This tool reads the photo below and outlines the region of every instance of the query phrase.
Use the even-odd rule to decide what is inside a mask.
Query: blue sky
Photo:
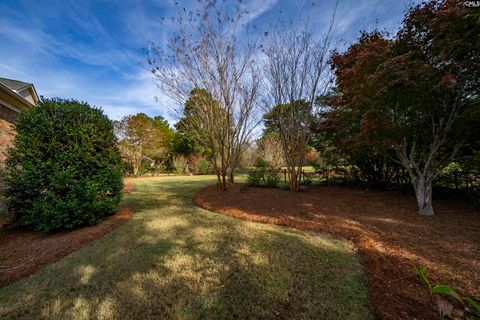
[[[146,60],[144,50],[150,40],[161,45],[171,32],[168,25],[161,23],[161,17],[171,16],[175,11],[174,1],[164,0],[137,1],[131,0],[94,1],[84,0],[73,1],[65,0],[29,0],[22,1],[0,0],[0,76],[34,83],[39,94],[48,97],[76,98],[102,108],[109,117],[116,120],[125,115],[144,112],[152,116],[161,115],[168,117],[167,102],[156,88],[153,78],[144,67]],[[355,40],[361,30],[371,30],[376,27],[392,32],[397,28],[403,17],[404,12],[412,2],[404,0],[339,0],[334,30],[334,36],[340,46]],[[335,1],[283,0],[243,0],[243,5],[250,11],[249,22],[261,28],[281,15],[285,19],[294,19],[298,17],[308,17],[311,25],[320,30],[329,18]],[[196,0],[179,1],[181,7],[192,8]]]

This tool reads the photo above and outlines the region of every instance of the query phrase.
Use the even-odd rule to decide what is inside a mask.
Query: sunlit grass
[[[371,319],[361,265],[350,243],[332,238],[328,235],[296,231],[284,228],[236,220],[195,207],[190,199],[199,187],[215,182],[214,177],[173,177],[134,179],[136,189],[124,197],[123,204],[134,208],[135,214],[131,221],[100,239],[30,277],[0,290],[0,318],[101,319],[260,319],[273,318],[310,319]]]

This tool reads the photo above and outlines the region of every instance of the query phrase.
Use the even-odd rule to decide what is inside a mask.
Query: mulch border
[[[253,193],[248,199],[248,204],[245,204],[245,198],[242,205],[236,206],[239,200],[235,201],[242,193],[242,189],[236,190],[237,186],[232,187],[229,191],[231,199],[224,200],[220,192],[212,186],[208,186],[197,191],[193,200],[196,205],[208,210],[244,220],[290,227],[301,230],[327,232],[335,236],[345,238],[353,242],[358,250],[367,278],[367,284],[370,300],[376,316],[382,319],[439,319],[438,315],[432,310],[428,293],[412,270],[411,264],[392,267],[392,261],[386,256],[375,251],[376,241],[365,234],[353,232],[317,221],[308,219],[299,214],[292,214],[291,211],[280,216],[276,216],[266,211],[273,210],[273,208],[255,208],[248,212],[243,206],[251,209],[256,199]],[[392,272],[397,273],[390,279],[384,279],[385,272]],[[393,278],[402,279],[395,285],[389,283]],[[270,189],[275,192],[279,189]],[[416,295],[415,299],[410,298]],[[391,304],[396,301],[396,305]],[[257,188],[248,188],[254,190]]]
[[[78,250],[84,246],[100,238],[106,234],[119,227],[132,218],[133,214],[133,209],[126,207],[120,207],[117,213],[105,219],[96,225],[46,235],[41,233],[28,230],[19,227],[4,231],[0,231],[0,288],[6,286],[35,273],[41,269],[60,260],[64,257]],[[130,182],[125,182],[122,192],[127,193],[134,191],[134,184]]]

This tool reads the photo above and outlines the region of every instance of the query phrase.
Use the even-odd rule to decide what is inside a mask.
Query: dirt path
[[[204,188],[197,193],[194,199],[196,204],[207,209],[242,219],[292,227],[303,230],[325,231],[352,240],[359,249],[366,271],[370,296],[376,313],[382,319],[437,319],[430,306],[428,292],[420,283],[412,268],[413,263],[417,262],[429,266],[432,280],[452,285],[462,293],[480,297],[480,213],[461,205],[437,200],[435,204],[436,217],[422,217],[417,214],[414,199],[383,192],[329,187],[311,188],[296,195],[281,189],[251,188],[244,191],[237,186],[221,194],[213,187]]]

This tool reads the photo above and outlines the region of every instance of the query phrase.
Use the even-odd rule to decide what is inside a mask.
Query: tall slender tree
[[[148,63],[161,91],[178,103],[172,112],[179,118],[184,118],[184,125],[192,131],[197,142],[205,145],[212,152],[210,159],[217,175],[219,185],[222,190],[226,189],[229,181],[233,183],[235,170],[241,153],[251,136],[254,128],[258,123],[256,116],[256,104],[260,79],[258,70],[255,65],[255,55],[257,51],[256,41],[249,41],[249,27],[243,24],[249,14],[242,6],[241,1],[231,2],[219,2],[211,0],[200,0],[196,11],[185,11],[179,8],[177,16],[172,19],[177,31],[172,33],[166,47],[150,46]],[[189,100],[195,104],[194,111],[188,117],[184,117],[186,104]],[[248,35],[240,39],[239,33]]]
[[[266,99],[265,110],[270,119],[278,130],[288,173],[291,191],[299,191],[302,168],[310,134],[309,128],[313,114],[316,113],[315,102],[317,96],[322,95],[329,86],[329,69],[328,62],[331,45],[331,33],[335,15],[335,10],[329,24],[323,35],[317,36],[309,31],[308,24],[301,24],[300,28],[293,25],[282,26],[267,35],[264,46],[265,62],[264,66]]]

